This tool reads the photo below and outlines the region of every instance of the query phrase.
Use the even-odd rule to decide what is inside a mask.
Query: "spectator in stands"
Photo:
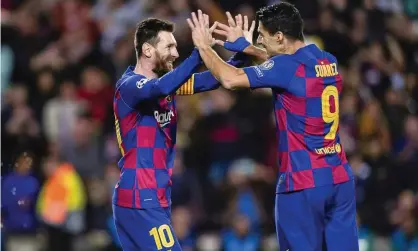
[[[82,178],[85,180],[96,177],[103,177],[105,162],[103,157],[101,142],[101,138],[95,134],[95,124],[90,114],[88,113],[78,115],[77,119],[72,132],[70,134],[72,138],[68,141],[60,142],[60,153],[63,159],[73,164],[75,168]]]
[[[35,208],[39,187],[39,183],[37,179],[32,176],[32,168],[33,160],[31,154],[24,152],[19,155],[15,163],[13,172],[4,177],[2,184],[2,191],[1,195],[2,203],[1,213],[2,223],[2,229],[7,235],[7,239],[5,239],[8,250],[14,250],[19,249],[19,245],[28,245],[31,251],[36,249],[36,236],[38,224],[35,214]],[[30,247],[30,243],[34,247]]]
[[[374,234],[366,225],[362,224],[361,219],[358,214],[357,217],[358,232],[359,242],[359,247],[360,251],[373,251],[374,249]]]
[[[224,250],[227,251],[243,250],[250,251],[257,251],[259,247],[261,240],[259,234],[252,231],[251,232],[250,221],[248,217],[244,215],[238,215],[234,217],[230,221],[231,228],[226,230],[223,234],[223,240]]]
[[[392,238],[392,251],[406,251],[418,249],[418,235],[417,218],[413,215],[409,213],[405,217],[400,224],[399,228],[393,233]]]
[[[192,251],[196,250],[195,247],[196,237],[196,233],[193,228],[195,224],[194,224],[192,215],[190,210],[186,207],[182,206],[177,207],[173,208],[172,217],[172,222],[174,230],[181,246],[183,251]]]
[[[194,170],[186,168],[183,161],[183,154],[180,148],[179,150],[178,148],[175,158],[174,162],[172,180],[175,185],[172,189],[172,203],[173,208],[178,206],[182,207],[186,207],[190,210],[193,215],[193,221],[195,222],[200,220],[204,215],[203,200],[202,189],[194,172]]]
[[[76,96],[76,88],[75,84],[72,80],[68,79],[64,79],[60,84],[59,88],[59,92],[58,96],[52,99],[45,104],[43,114],[43,120],[44,132],[49,142],[57,143],[62,144],[71,140],[72,136],[69,132],[73,131],[76,123],[78,114],[83,111],[83,106],[77,101]]]
[[[85,224],[84,220],[86,204],[86,196],[83,183],[72,164],[60,162],[54,159],[50,158],[44,160],[44,172],[47,179],[41,190],[37,203],[37,213],[40,219],[47,228],[48,234],[48,250],[54,251],[56,250],[71,251],[73,246],[73,239],[76,234],[80,234],[85,228]]]

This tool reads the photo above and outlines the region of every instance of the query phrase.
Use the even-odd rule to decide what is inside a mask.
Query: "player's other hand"
[[[243,16],[240,14],[235,16],[235,20],[229,12],[226,12],[227,17],[229,26],[219,23],[214,31],[215,33],[226,37],[227,41],[216,40],[216,44],[223,46],[227,49],[233,51],[237,52],[241,52],[247,47],[253,43],[253,35],[255,28],[255,21],[252,21],[250,28],[249,25],[249,21],[247,16]]]
[[[209,26],[209,16],[205,14],[203,14],[201,10],[198,10],[198,15],[194,12],[192,12],[191,16],[193,17],[187,19],[188,24],[192,32],[192,38],[195,46],[199,49],[200,49],[213,46],[215,44],[215,40],[212,36],[212,34],[215,29],[217,25],[216,21],[210,29]]]

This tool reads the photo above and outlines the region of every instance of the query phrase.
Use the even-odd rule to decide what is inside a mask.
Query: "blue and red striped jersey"
[[[352,171],[340,142],[339,131],[339,100],[342,89],[342,79],[338,71],[338,62],[332,54],[321,50],[315,45],[308,45],[298,50],[295,54],[287,55],[278,55],[260,65],[244,68],[249,80],[251,88],[272,88],[278,140],[279,178],[276,193],[294,191],[326,185],[342,183],[353,179]]]
[[[115,129],[122,157],[118,164],[121,170],[120,179],[116,185],[113,197],[113,203],[118,206],[132,208],[143,208],[166,207],[171,206],[171,188],[172,184],[171,177],[175,152],[177,121],[177,116],[175,95],[189,95],[214,89],[221,86],[209,71],[192,74],[201,63],[201,59],[197,50],[194,50],[189,58],[185,60],[175,69],[160,78],[149,79],[134,72],[134,67],[129,67],[117,83],[113,104],[115,119]],[[229,62],[234,65],[242,64],[241,58],[233,56]]]

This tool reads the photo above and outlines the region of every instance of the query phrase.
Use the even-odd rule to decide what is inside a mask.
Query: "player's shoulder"
[[[314,44],[309,44],[301,48],[294,54],[293,55],[295,60],[306,63],[310,61],[315,61],[321,59],[326,59],[331,62],[336,62],[337,60],[335,56],[329,52],[326,51],[321,49],[317,46]]]
[[[295,57],[294,59],[293,55],[285,54],[279,54],[281,55],[276,55],[272,57],[264,63],[271,61],[278,64],[289,63],[296,62]]]
[[[293,78],[298,66],[297,62],[289,55],[277,55],[270,58],[264,62],[256,66],[252,66],[263,84],[267,84],[269,86],[273,86],[282,88],[286,88],[290,82]]]
[[[281,55],[277,55],[272,57],[264,62],[258,66],[261,70],[265,71],[272,70],[281,70],[279,71],[282,75],[284,69],[286,72],[290,72],[293,68],[296,69],[298,65],[298,62],[292,56],[292,55],[283,54]]]
[[[331,53],[327,51],[323,50],[319,48],[315,45],[311,45],[313,51],[314,49],[315,53],[314,53],[318,60],[319,59],[328,59],[326,60],[330,63],[337,63],[337,58]]]
[[[338,63],[338,61],[336,57],[331,53],[326,51],[323,51],[323,52],[325,56],[328,60],[330,63]]]
[[[116,90],[119,90],[122,86],[127,85],[134,85],[138,88],[142,88],[144,84],[148,81],[150,80],[145,77],[145,76],[138,74],[137,74],[133,72],[133,68],[134,67],[130,66],[121,77],[117,82],[116,86]]]

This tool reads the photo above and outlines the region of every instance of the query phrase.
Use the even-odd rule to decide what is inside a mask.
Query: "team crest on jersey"
[[[168,102],[171,102],[172,100],[171,94],[170,96],[169,94],[166,98],[167,103]]]
[[[268,70],[272,69],[274,65],[274,61],[273,60],[270,60],[266,61],[260,65],[260,69],[263,70]]]

